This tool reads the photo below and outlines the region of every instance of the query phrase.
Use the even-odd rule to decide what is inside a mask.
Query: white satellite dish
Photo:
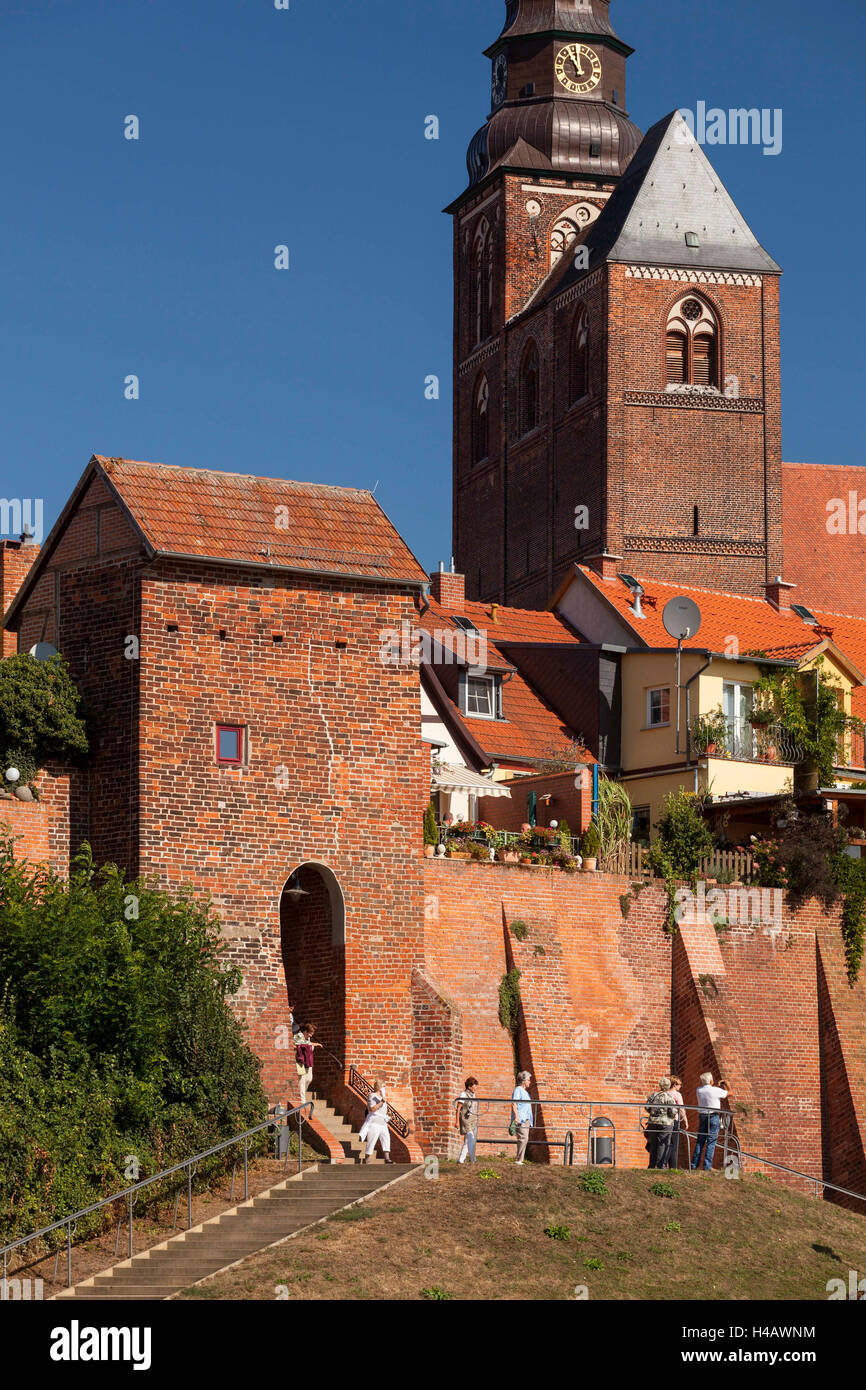
[[[44,642],[39,642],[32,647],[29,651],[30,655],[39,661],[46,661],[53,657],[58,655],[58,651],[52,644]]]
[[[692,600],[686,597],[676,597],[667,603],[663,612],[663,624],[666,632],[679,643],[695,636],[701,625],[701,614],[698,605]]]

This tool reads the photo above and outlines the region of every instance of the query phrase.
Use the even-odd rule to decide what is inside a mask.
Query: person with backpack
[[[457,1117],[460,1133],[463,1139],[463,1143],[458,1163],[463,1164],[468,1156],[469,1162],[475,1162],[478,1124],[478,1103],[475,1099],[475,1090],[479,1083],[477,1078],[471,1076],[465,1079],[465,1087],[459,1098]]]
[[[649,1097],[645,1107],[648,1113],[648,1122],[646,1127],[647,1145],[649,1152],[649,1167],[655,1169],[663,1169],[668,1167],[675,1120],[678,1114],[677,1105],[671,1090],[671,1082],[669,1077],[665,1077],[660,1080],[658,1090]]]

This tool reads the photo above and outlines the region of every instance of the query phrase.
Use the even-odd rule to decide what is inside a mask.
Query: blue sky
[[[378,498],[428,567],[448,555],[450,532],[451,239],[443,208],[465,185],[465,145],[489,112],[489,65],[482,52],[502,27],[503,0],[292,0],[288,12],[255,0],[0,0],[3,230],[1,267],[0,406],[3,421],[0,496],[42,496],[50,525],[92,452],[362,487],[379,482]],[[861,165],[866,7],[854,0],[732,0],[720,7],[687,0],[611,0],[615,28],[637,50],[629,64],[628,108],[642,130],[678,105],[781,107],[785,142],[778,158],[750,146],[707,150],[759,239],[782,266],[784,455],[788,460],[860,464],[861,452],[864,196]],[[424,380],[432,372],[441,378],[441,399],[425,401]],[[431,113],[440,118],[440,141],[424,140],[424,120]],[[274,270],[275,245],[290,247],[291,270]],[[140,140],[124,140],[124,117],[140,117]],[[140,400],[123,398],[127,375],[140,377]]]

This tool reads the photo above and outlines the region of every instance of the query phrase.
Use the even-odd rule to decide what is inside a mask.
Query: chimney
[[[0,618],[6,614],[39,554],[40,546],[28,536],[24,536],[19,540],[0,540]],[[18,648],[17,634],[0,628],[0,658],[16,655]]]
[[[453,559],[450,573],[445,571],[444,563],[440,562],[439,570],[431,575],[430,589],[432,598],[448,611],[457,614],[461,614],[465,606],[465,576],[455,572]]]
[[[500,604],[495,602],[490,604],[490,612],[491,620],[494,624],[498,623],[498,615]]]
[[[616,580],[618,567],[622,561],[622,557],[603,551],[587,557],[586,564],[604,580]]]
[[[39,553],[40,546],[26,538],[19,540],[0,540],[0,618],[5,615],[18,593]],[[1,629],[0,634],[0,658],[16,654],[18,647],[17,633]]]
[[[781,612],[790,612],[790,591],[797,585],[783,581],[779,575],[775,579],[765,584],[766,599]]]

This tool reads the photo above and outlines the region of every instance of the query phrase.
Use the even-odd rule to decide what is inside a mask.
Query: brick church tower
[[[680,113],[663,118],[643,139],[626,114],[626,63],[632,51],[611,28],[609,0],[508,0],[504,31],[487,51],[492,67],[492,111],[468,150],[469,187],[447,210],[454,217],[454,552],[472,598],[543,608],[575,563],[758,595],[782,572],[778,266],[757,242]]]

